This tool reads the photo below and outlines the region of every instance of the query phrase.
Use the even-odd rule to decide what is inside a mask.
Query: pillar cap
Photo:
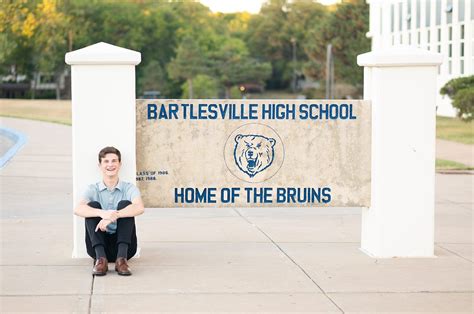
[[[382,67],[393,67],[416,66],[439,66],[443,61],[443,55],[426,50],[408,46],[395,46],[393,47],[377,50],[362,54],[357,56],[357,63],[359,66]]]
[[[104,42],[100,42],[65,54],[65,62],[70,65],[138,65],[141,61],[141,53],[136,51],[116,46]]]

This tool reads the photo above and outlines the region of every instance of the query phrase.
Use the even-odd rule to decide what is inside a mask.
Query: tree
[[[474,75],[470,75],[472,76],[465,77],[461,77],[452,79],[445,84],[441,89],[440,91],[441,95],[447,95],[451,98],[455,98],[454,97],[460,90],[472,87],[474,86]]]
[[[193,83],[193,93],[194,97],[200,99],[213,98],[217,98],[219,90],[218,85],[218,81],[214,78],[210,76],[202,74],[199,74],[194,78]],[[186,98],[189,94],[189,86],[187,81],[183,85],[183,91],[182,98]]]
[[[474,119],[474,86],[469,88],[463,89],[458,92],[454,98],[453,102],[453,106],[458,109],[457,116],[465,121],[470,121]]]
[[[299,75],[302,74],[302,65],[308,61],[308,55],[304,48],[307,41],[312,39],[308,37],[308,30],[315,28],[324,23],[327,15],[327,11],[326,7],[311,0],[295,0],[291,1],[281,0],[270,0],[262,6],[260,13],[249,20],[247,42],[251,54],[259,59],[271,62],[273,72],[268,84],[272,88],[281,88],[288,87],[295,72]]]
[[[163,66],[167,64],[175,56],[175,52],[181,37],[178,33],[183,26],[181,23],[180,18],[168,5],[160,5],[155,7],[148,7],[141,10],[140,15],[141,25],[137,27],[141,30],[142,36],[140,51],[142,54],[142,60],[157,61]]]
[[[57,2],[53,0],[43,0],[36,6],[35,13],[37,24],[33,40],[34,42],[34,63],[37,71],[45,73],[53,73],[56,85],[56,98],[60,99],[60,77],[64,70],[65,66],[64,62],[58,62],[58,60],[63,60],[65,51],[68,51],[68,37],[67,37],[70,20],[65,14],[58,10]]]
[[[251,13],[245,12],[239,12],[235,13],[226,13],[228,14],[220,13],[216,13],[214,19],[214,29],[222,30],[224,27],[224,32],[220,33],[221,35],[225,35],[229,37],[245,40],[245,36],[247,35],[249,24],[249,22],[252,17]]]
[[[334,12],[312,0],[269,0],[263,5],[260,14],[236,13],[230,14],[214,13],[201,3],[190,0],[177,1],[109,0],[8,0],[0,6],[0,68],[4,73],[16,68],[18,73],[31,75],[38,71],[54,73],[57,79],[64,70],[64,52],[103,41],[142,52],[143,64],[137,68],[137,81],[140,89],[151,88],[155,82],[160,81],[160,91],[166,90],[166,96],[180,97],[184,80],[189,93],[193,95],[193,79],[200,74],[213,75],[226,90],[240,83],[262,83],[266,81],[269,88],[287,88],[294,73],[300,74],[304,64],[305,73],[317,78],[324,68],[326,44],[332,40],[336,56],[336,76],[354,82],[355,55],[363,51],[357,45],[361,42],[368,45],[369,41],[364,37],[366,29],[361,30],[359,26],[367,27],[366,22],[367,5],[361,0],[344,1]]]
[[[328,15],[327,9],[322,5],[311,0],[295,0],[288,4],[288,9],[287,20],[284,31],[287,37],[285,39],[289,48],[294,44],[296,63],[291,62],[291,66],[286,67],[287,71],[284,73],[284,77],[288,78],[295,74],[300,75],[303,73],[303,66],[309,59],[307,54],[304,48],[307,42],[311,40],[308,30],[313,28],[317,28],[325,23]]]
[[[184,37],[177,49],[176,57],[168,64],[168,70],[169,76],[173,79],[184,79],[187,81],[189,90],[189,98],[193,98],[193,79],[199,74],[205,74],[207,70],[206,66],[208,62],[205,53],[193,36],[187,35],[189,36]]]
[[[361,87],[362,85],[362,68],[358,67],[356,63],[356,56],[370,50],[370,41],[366,36],[369,24],[368,20],[369,10],[368,5],[362,0],[354,0],[349,2],[344,2],[336,6],[336,10],[329,15],[327,20],[322,24],[317,24],[310,30],[306,41],[305,50],[308,55],[309,59],[305,66],[305,72],[314,78],[319,79],[323,78],[325,65],[327,44],[332,44],[333,48],[333,55],[335,63],[335,74],[336,78],[344,82]]]
[[[260,60],[264,60],[271,63],[272,71],[272,75],[268,82],[269,88],[280,88],[288,86],[289,80],[283,76],[287,72],[288,64],[291,60],[291,43],[288,36],[284,33],[287,16],[287,0],[271,0],[263,4],[259,14],[252,17],[249,22],[248,29],[248,34],[246,40],[251,55]]]
[[[470,121],[474,119],[474,75],[470,75],[472,76],[456,78],[449,81],[441,88],[440,93],[443,95],[447,95],[453,100],[452,105],[458,109],[457,114],[458,117],[465,121]]]
[[[271,75],[271,67],[270,63],[264,63],[250,57],[245,44],[242,40],[235,39],[224,39],[220,46],[219,50],[215,51],[211,56],[214,63],[214,70],[221,83],[225,88],[225,97],[230,98],[230,88],[236,84],[249,82],[261,84]]]
[[[14,76],[13,80],[16,81],[17,74],[21,73],[31,77],[33,73],[33,49],[32,38],[35,32],[37,25],[37,21],[33,12],[36,6],[37,2],[17,1],[4,2],[0,7],[0,70],[3,74],[11,74],[12,70]]]
[[[36,72],[51,73],[55,76],[56,90],[56,97],[60,98],[59,89],[59,80],[60,76],[64,70],[64,54],[70,46],[68,42],[71,26],[69,17],[62,12],[58,1],[52,0],[45,0],[23,1],[11,1],[4,4],[0,10],[1,33],[0,42],[2,43],[1,64],[11,65],[17,73],[27,74],[31,78]],[[33,97],[34,95],[34,84],[33,86]]]
[[[145,65],[141,75],[138,79],[138,90],[142,93],[147,90],[154,90],[164,92],[166,83],[166,78],[165,80],[166,73],[164,73],[163,69],[159,62],[155,60],[151,60],[147,65]]]

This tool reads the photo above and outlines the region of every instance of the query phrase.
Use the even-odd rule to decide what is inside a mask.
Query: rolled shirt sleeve
[[[99,201],[97,193],[97,191],[94,184],[90,184],[84,192],[82,196],[82,199],[87,201],[88,202],[95,201]]]
[[[129,200],[132,201],[136,198],[141,196],[141,194],[139,190],[135,185],[131,184],[130,183],[127,190],[127,194],[129,195]]]

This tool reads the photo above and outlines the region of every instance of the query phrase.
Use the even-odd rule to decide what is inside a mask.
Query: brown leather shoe
[[[125,276],[129,276],[132,274],[131,271],[130,267],[128,266],[127,261],[126,259],[122,257],[118,257],[116,260],[115,265],[115,269],[119,275]]]
[[[98,276],[105,276],[108,270],[108,262],[106,258],[105,257],[101,257],[95,261],[95,264],[92,271],[92,274]]]

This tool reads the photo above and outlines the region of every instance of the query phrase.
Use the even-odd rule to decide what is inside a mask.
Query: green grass
[[[56,100],[39,100],[17,99],[0,99],[0,116],[34,120],[50,122],[68,125],[71,125],[71,101],[65,100],[58,101]]]
[[[436,137],[441,139],[467,144],[474,144],[474,121],[464,122],[459,119],[455,118],[442,117],[438,116],[437,118],[436,133]]]
[[[39,121],[55,123],[60,124],[67,125],[71,126],[72,125],[70,120],[64,119],[58,119],[50,118],[42,116],[38,116],[30,115],[31,116],[20,115],[10,114],[12,115],[4,114],[0,113],[0,117],[13,118],[14,118]]]
[[[470,167],[461,163],[456,162],[447,160],[440,159],[436,159],[436,170],[474,170],[474,168],[472,167]]]

